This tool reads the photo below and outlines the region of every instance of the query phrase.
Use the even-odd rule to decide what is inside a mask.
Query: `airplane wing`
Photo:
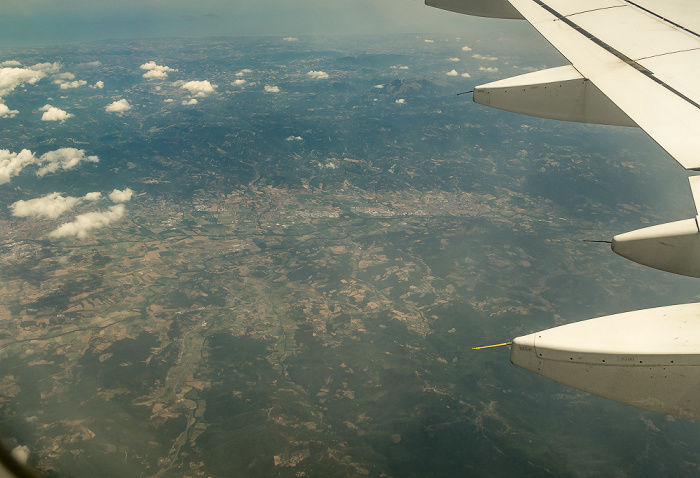
[[[700,1],[689,0],[426,0],[427,5],[455,12],[479,16],[528,20],[572,65],[539,71],[479,86],[474,89],[474,101],[493,107],[535,116],[564,120],[640,127],[687,170],[700,170]],[[700,420],[700,303],[641,310],[579,322],[516,338],[512,343],[511,360],[514,364],[550,379],[618,401],[680,417]],[[700,278],[700,175],[689,178],[698,216],[693,218],[650,227],[615,236],[612,241],[613,252],[637,262],[657,269]]]
[[[586,115],[570,118],[532,112],[533,115],[587,122],[638,125],[686,169],[700,169],[700,84],[697,80],[700,76],[700,2],[661,0],[509,0],[426,0],[427,5],[463,13],[506,18],[524,17],[557,49],[573,64],[570,79],[576,78],[584,86],[568,95],[550,96],[548,103],[565,111],[595,108],[606,105],[608,99],[632,121],[600,121]],[[519,103],[541,105],[542,101],[534,101],[530,95],[534,87],[564,81],[554,68],[550,79],[544,71],[536,77],[494,86],[508,86],[508,102],[518,107]],[[475,101],[480,102],[480,92],[478,87],[475,91]],[[524,91],[515,92],[514,86],[524,87]],[[519,112],[529,114],[521,105]],[[596,98],[597,89],[603,94]]]

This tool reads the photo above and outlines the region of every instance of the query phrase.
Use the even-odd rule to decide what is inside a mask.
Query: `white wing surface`
[[[571,65],[527,74],[475,87],[473,101],[501,109],[553,119],[640,127],[686,169],[700,171],[700,0],[426,0],[426,4],[451,11],[479,16],[526,19],[570,61]],[[516,338],[512,343],[511,360],[516,365],[562,383],[624,403],[685,418],[700,419],[700,304],[684,304],[592,319]],[[694,218],[650,227],[615,236],[612,242],[613,252],[639,263],[676,274],[700,277],[700,175],[689,179],[698,215]]]
[[[700,56],[700,3],[692,0],[638,0],[634,2],[621,0],[492,0],[494,4],[510,4],[568,59],[584,80],[588,80],[686,169],[700,169]],[[467,6],[476,3],[471,0],[449,0],[450,10],[472,12]],[[441,8],[448,0],[427,0],[427,4]],[[486,13],[502,11],[506,8],[492,8]],[[577,121],[587,121],[585,117],[573,117]],[[512,95],[514,103],[518,103],[517,95]],[[611,120],[610,124],[621,124]]]

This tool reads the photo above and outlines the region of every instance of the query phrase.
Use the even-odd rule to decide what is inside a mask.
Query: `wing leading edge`
[[[426,0],[427,5],[460,13],[503,18],[524,18],[570,61],[571,65],[533,73],[475,87],[473,101],[505,110],[553,119],[640,127],[680,164],[687,170],[700,170],[700,44],[700,2],[659,0],[494,0]],[[562,383],[631,405],[685,418],[700,419],[700,304],[685,304],[598,318],[554,328],[514,339],[511,351],[511,361],[516,365]],[[612,242],[613,251],[638,263],[673,273],[700,277],[700,176],[689,178],[698,216],[615,236]],[[506,4],[518,11],[515,16]]]

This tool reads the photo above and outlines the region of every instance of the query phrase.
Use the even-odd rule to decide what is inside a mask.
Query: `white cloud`
[[[174,99],[170,98],[166,99],[163,101],[166,103],[171,103],[175,101]]]
[[[322,71],[309,71],[306,76],[308,76],[315,79],[327,79],[330,77],[329,76],[326,72]]]
[[[142,75],[144,78],[151,79],[160,79],[167,78],[168,76],[167,72],[163,71],[154,70],[150,70]]]
[[[189,100],[184,100],[182,101],[182,105],[193,105],[198,104],[198,100],[194,98],[193,98]]]
[[[87,62],[81,63],[77,65],[78,67],[93,68],[98,68],[102,66],[102,63],[99,61],[90,61],[92,62]]]
[[[185,83],[181,88],[189,91],[193,95],[199,97],[204,97],[214,92],[217,86],[212,84],[207,80],[203,81],[190,81]]]
[[[498,72],[500,70],[496,67],[480,67],[479,70],[483,72],[492,73]]]
[[[91,84],[90,88],[97,89],[103,89],[104,87],[104,82],[102,81],[97,81],[94,86],[92,85]]]
[[[468,46],[463,46],[462,49],[462,51],[468,52],[469,51],[473,51],[471,50],[473,49]]]
[[[30,454],[30,451],[28,447],[20,445],[14,448],[11,452],[12,456],[20,463],[25,464],[27,461]]]
[[[105,111],[110,112],[114,112],[118,113],[123,112],[130,110],[132,106],[128,102],[126,99],[121,99],[110,104],[105,107]]]
[[[42,121],[59,121],[63,122],[67,119],[74,117],[74,115],[68,113],[64,110],[54,107],[48,104],[43,107],[39,110],[44,112],[41,118]]]
[[[84,150],[80,150],[75,148],[62,148],[57,150],[45,153],[36,162],[41,165],[36,174],[41,177],[48,173],[55,172],[59,170],[69,170],[74,168],[82,162],[91,162],[95,163],[99,162],[98,156],[87,156]]]
[[[11,110],[4,104],[0,103],[0,118],[8,117],[11,118],[15,116],[20,111],[16,110]]]
[[[461,61],[460,58],[454,57],[450,57],[452,58],[448,58],[447,61],[453,62],[457,62]]]
[[[62,65],[58,62],[52,63],[47,62],[45,63],[41,63],[28,67],[32,70],[43,72],[45,74],[56,74],[59,72]]]
[[[298,40],[298,38],[294,37],[287,37],[283,38],[284,41],[293,42],[299,41]]]
[[[61,193],[55,192],[41,197],[25,201],[21,200],[9,205],[13,216],[18,217],[28,217],[42,219],[55,219],[74,208],[81,203],[86,201],[93,202],[102,199],[102,192],[90,192],[81,197],[62,196]],[[122,203],[130,200],[133,192],[128,188],[123,191],[114,190],[109,196],[112,201],[116,203]]]
[[[458,72],[454,69],[445,73],[447,74],[445,75],[450,76],[458,76]]]
[[[0,67],[21,67],[22,64],[18,61],[14,60],[8,60],[1,63],[0,62]]]
[[[246,84],[247,81],[244,79],[237,79],[231,83],[231,85],[236,86],[240,86]]]
[[[25,83],[34,84],[46,76],[43,72],[25,68],[8,67],[8,68],[0,68],[0,98],[4,97],[18,86],[24,85]]]
[[[406,70],[410,69],[409,68],[408,66],[400,66],[399,69]]]
[[[144,78],[151,79],[160,79],[168,77],[168,72],[177,72],[178,70],[169,67],[165,65],[159,65],[154,61],[150,61],[146,63],[141,65],[139,69],[148,70],[147,72],[142,75]]]
[[[265,92],[272,93],[276,93],[280,92],[280,88],[276,86],[269,85],[265,85],[264,90]]]
[[[430,39],[425,39],[424,42],[429,43],[434,43],[434,40]]]
[[[60,85],[60,89],[67,89],[78,88],[79,86],[83,86],[87,84],[87,81],[84,80],[80,80],[68,82],[64,82],[57,80],[53,82]]]
[[[84,199],[69,196],[64,198],[58,191],[45,196],[25,201],[21,200],[14,203],[9,207],[12,209],[12,215],[16,217],[24,217],[45,218],[54,219],[73,208]]]
[[[401,98],[402,99],[398,99],[394,102],[397,104],[405,104],[405,99]]]
[[[69,72],[64,72],[62,73],[54,74],[54,79],[53,83],[58,85],[62,89],[68,89],[77,88],[86,85],[88,81],[82,80],[75,80],[75,75]]]
[[[8,183],[12,177],[16,176],[26,167],[32,165],[39,165],[36,175],[40,177],[59,170],[68,170],[74,168],[83,162],[99,162],[98,156],[87,156],[84,150],[72,148],[61,148],[61,149],[45,153],[41,157],[37,158],[30,150],[24,149],[18,153],[14,153],[8,150],[0,150],[0,184]]]
[[[253,73],[253,70],[249,69],[243,69],[235,74],[237,75],[235,76],[244,76],[247,74]]]
[[[286,138],[286,141],[302,141],[303,139],[302,137],[298,136],[290,136]]]
[[[462,73],[461,76],[465,78],[469,78],[472,76],[469,73],[465,72],[466,73]]]
[[[494,61],[498,60],[498,58],[493,56],[486,56],[479,54],[473,54],[472,57],[479,60]]]
[[[50,233],[49,237],[58,238],[73,236],[83,239],[87,237],[92,231],[102,228],[122,218],[126,209],[123,204],[116,204],[107,211],[101,212],[91,212],[77,216],[72,222],[66,223]]]
[[[99,200],[102,196],[101,192],[91,192],[86,194],[83,198],[88,201],[94,201]]]
[[[109,198],[115,203],[122,203],[130,201],[133,195],[133,191],[129,188],[125,188],[124,190],[119,190],[115,189],[109,194]]]
[[[30,150],[24,149],[18,153],[14,153],[8,150],[0,150],[0,184],[8,183],[12,177],[17,176],[25,167],[35,163],[36,162],[36,158]]]
[[[374,88],[381,89],[382,89],[386,86],[382,84],[377,84],[379,85],[375,85]]]

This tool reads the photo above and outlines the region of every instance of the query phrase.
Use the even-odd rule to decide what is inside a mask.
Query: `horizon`
[[[166,9],[159,0],[148,0],[144,3],[112,5],[102,1],[92,2],[80,1],[69,6],[37,0],[26,3],[12,2],[3,7],[3,15],[0,19],[0,45],[7,47],[24,47],[79,43],[108,40],[187,37],[295,36],[397,34],[451,34],[462,31],[488,31],[497,20],[467,17],[425,6],[422,1],[386,0],[380,3],[358,0],[349,5],[339,0],[320,3],[314,0],[301,0],[292,4],[275,0],[265,0],[261,2],[222,2],[218,0],[204,0],[193,6],[184,2],[169,2]],[[510,21],[509,28],[531,28],[527,23]]]

